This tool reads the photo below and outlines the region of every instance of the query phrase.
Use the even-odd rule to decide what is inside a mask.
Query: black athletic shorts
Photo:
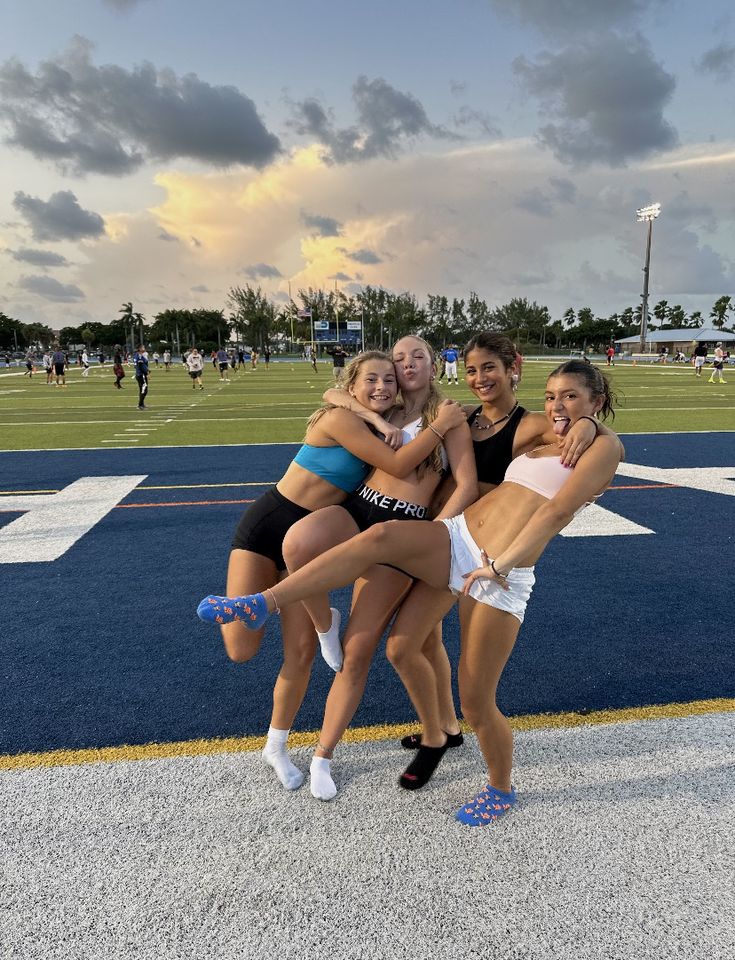
[[[248,550],[272,560],[280,573],[287,569],[282,553],[283,540],[290,527],[312,512],[294,503],[286,498],[274,487],[259,498],[244,513],[236,529],[232,544],[233,549]]]
[[[428,519],[428,511],[426,507],[421,506],[395,498],[388,497],[364,484],[352,493],[342,505],[350,514],[362,533],[374,524],[391,520],[421,520]]]

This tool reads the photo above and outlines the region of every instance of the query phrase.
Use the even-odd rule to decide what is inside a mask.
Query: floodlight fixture
[[[649,289],[650,259],[653,221],[661,214],[661,203],[653,203],[636,210],[637,222],[647,222],[648,224],[644,271],[644,282],[642,298],[641,323],[639,345],[639,350],[642,354],[645,350],[648,324],[648,303]]]
[[[653,203],[637,209],[636,212],[638,222],[649,222],[657,218],[661,212],[661,203]]]

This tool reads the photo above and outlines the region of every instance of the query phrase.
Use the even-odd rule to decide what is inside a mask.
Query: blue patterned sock
[[[472,800],[457,811],[455,815],[457,820],[469,826],[482,826],[494,822],[511,810],[516,801],[516,794],[513,788],[508,792],[500,791],[488,783],[485,788]]]
[[[249,629],[256,630],[263,626],[269,615],[265,598],[262,592],[254,595],[229,598],[215,595],[209,595],[202,600],[197,609],[198,617],[206,622],[222,624],[240,621]]]

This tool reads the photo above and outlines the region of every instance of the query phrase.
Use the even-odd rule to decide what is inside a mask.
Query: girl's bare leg
[[[488,769],[488,782],[501,791],[510,792],[513,748],[513,735],[509,722],[496,706],[497,685],[514,646],[520,626],[518,619],[512,615],[466,597],[461,597],[459,606],[461,629],[461,652],[459,668],[459,685],[462,713],[476,734]]]
[[[386,567],[371,568],[366,579],[361,579],[355,584],[352,611],[344,639],[344,662],[342,670],[335,677],[327,699],[324,719],[317,748],[311,766],[311,793],[319,799],[328,800],[335,796],[337,790],[331,776],[330,763],[333,751],[349,725],[361,701],[373,656],[391,616],[411,586],[409,578]]]
[[[230,554],[227,578],[227,595],[232,596],[249,594],[262,591],[275,585],[279,577],[275,563],[269,559],[247,550],[233,549]],[[220,626],[226,652],[230,659],[239,663],[247,662],[258,653],[264,630],[248,631],[240,621]]]
[[[444,726],[446,716],[442,714],[438,682],[433,664],[426,655],[428,639],[434,637],[433,629],[455,602],[452,594],[447,590],[439,591],[420,582],[414,585],[401,607],[388,639],[387,656],[397,671],[416,710],[423,727],[421,743],[425,746],[440,747],[445,744],[447,732],[456,732],[457,723],[452,704],[451,720],[456,730],[449,730]],[[449,676],[449,700],[452,701],[450,669]],[[442,682],[446,682],[446,674],[442,674]],[[444,701],[447,693],[442,691]]]
[[[287,751],[288,734],[307,690],[316,648],[316,638],[312,624],[306,612],[299,603],[281,610],[281,625],[284,655],[283,662],[273,690],[273,710],[266,744],[262,754],[264,761],[272,767],[283,787],[289,790],[297,789],[303,783],[304,775],[293,763]]]
[[[275,603],[280,607],[318,594],[325,589],[336,589],[353,583],[375,564],[393,564],[411,576],[425,581],[436,588],[445,587],[448,582],[450,557],[449,534],[443,523],[428,521],[388,521],[374,526],[345,543],[330,550],[289,576],[266,594],[269,610],[274,609]]]
[[[335,748],[352,720],[361,700],[374,654],[384,631],[397,607],[410,588],[409,578],[392,569],[380,566],[368,571],[366,578],[358,580],[355,585],[352,608],[344,639],[345,660],[342,671],[335,676],[327,699],[317,754],[328,756]]]
[[[283,541],[283,554],[290,574],[331,548],[345,542],[358,534],[359,529],[348,512],[342,506],[332,506],[315,511],[292,526]],[[324,593],[312,596],[302,601],[316,629],[323,633],[330,629],[332,619],[328,594]]]
[[[301,706],[309,683],[317,642],[313,626],[302,605],[296,604],[282,609],[280,615],[284,657],[273,691],[273,708],[270,726],[283,730],[290,729]]]
[[[426,640],[423,649],[424,654],[432,666],[435,676],[440,718],[442,730],[449,734],[456,735],[460,733],[460,726],[454,701],[452,689],[452,670],[447,651],[442,639],[442,624],[438,623],[433,629]]]

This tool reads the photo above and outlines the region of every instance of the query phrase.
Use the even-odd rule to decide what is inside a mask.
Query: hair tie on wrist
[[[441,440],[443,441],[444,439],[444,435],[437,430],[432,424],[428,424],[428,428]]]
[[[597,433],[599,433],[599,429],[600,425],[599,421],[594,417],[587,415],[583,415],[577,418],[579,419],[577,420],[586,419],[590,421],[594,424]]]

